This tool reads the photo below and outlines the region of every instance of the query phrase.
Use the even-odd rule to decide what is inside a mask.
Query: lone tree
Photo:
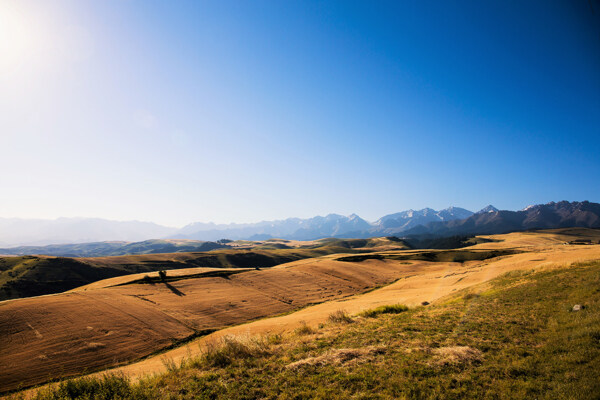
[[[159,272],[159,276],[162,282],[163,281],[166,279],[166,271],[162,270],[160,271]]]

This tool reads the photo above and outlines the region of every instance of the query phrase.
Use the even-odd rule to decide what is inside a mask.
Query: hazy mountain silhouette
[[[60,218],[53,220],[9,218],[0,218],[0,246],[41,245],[68,243],[82,243],[104,241],[140,241],[148,239],[165,237],[175,233],[178,229],[162,226],[151,222],[129,221],[114,221],[96,218]]]
[[[283,220],[265,221],[253,224],[233,224],[221,225],[198,223],[191,224],[181,229],[173,238],[201,240],[216,240],[220,238],[235,239],[251,239],[262,240],[272,237],[300,240],[308,240],[327,237],[363,237],[374,226],[357,215],[344,216],[337,214],[330,214],[326,216],[317,216],[309,219],[291,218]]]

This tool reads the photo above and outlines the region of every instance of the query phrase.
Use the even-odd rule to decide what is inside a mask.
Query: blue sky
[[[280,1],[24,1],[0,0],[0,147],[4,150],[0,162],[0,217],[50,218],[78,216],[145,220],[176,226],[195,221],[240,222],[354,212],[369,220],[409,208],[460,206],[474,211],[490,203],[502,209],[521,209],[529,204],[563,200],[600,200],[600,1],[399,2],[371,1],[310,2]]]

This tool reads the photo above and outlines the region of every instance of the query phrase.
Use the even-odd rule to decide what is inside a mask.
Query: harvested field
[[[168,270],[200,268],[267,268],[293,261],[341,253],[359,253],[394,249],[399,250],[408,248],[404,242],[385,238],[372,239],[330,239],[306,242],[288,242],[282,249],[280,241],[264,242],[245,242],[245,246],[204,252],[186,252],[77,258],[45,256],[41,255],[33,256],[0,257],[0,300],[15,299],[63,292],[106,279],[139,273],[155,273],[160,270]]]
[[[298,309],[310,304],[342,298],[390,283],[406,274],[407,265],[375,260],[363,263],[347,263],[326,259],[319,259],[309,263],[258,270],[235,271],[233,275],[198,277],[193,275],[187,279],[179,273],[176,282],[126,283],[128,277],[116,278],[117,286],[92,288],[60,294],[8,301],[0,303],[0,337],[5,338],[0,349],[0,390],[5,391],[46,382],[50,379],[78,374],[135,360],[203,333],[241,323]]]

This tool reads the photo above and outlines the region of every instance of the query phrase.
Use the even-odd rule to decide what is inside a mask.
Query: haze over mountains
[[[332,214],[305,219],[296,218],[245,224],[192,223],[180,229],[167,227],[152,223],[133,221],[121,222],[92,218],[60,218],[56,220],[10,219],[0,218],[0,246],[5,248],[17,246],[32,245],[36,246],[66,243],[83,243],[109,241],[125,241],[132,242],[163,238],[215,241],[223,238],[232,239],[264,240],[272,237],[295,240],[309,240],[327,237],[350,238],[362,238],[378,236],[415,236],[419,235],[440,236],[502,233],[516,230],[554,228],[573,226],[595,228],[600,227],[600,204],[587,202],[571,202],[563,201],[558,203],[553,202],[542,205],[533,205],[519,211],[501,211],[490,205],[475,213],[459,207],[452,207],[437,211],[430,208],[419,210],[409,210],[387,215],[371,223],[354,214],[347,216]],[[5,249],[0,249],[0,253],[8,254]]]
[[[0,218],[0,247],[16,246],[37,246],[70,243],[83,243],[107,241],[127,241],[133,242],[161,238],[188,239],[206,241],[214,241],[224,238],[236,240],[242,239],[262,240],[274,237],[298,240],[309,240],[327,237],[341,237],[345,238],[390,235],[430,222],[439,222],[465,218],[473,214],[471,211],[456,207],[450,207],[444,210],[438,211],[428,208],[420,210],[410,210],[387,215],[372,223],[366,221],[355,214],[348,216],[333,214],[305,219],[298,218],[242,224],[219,224],[198,222],[189,224],[180,229],[167,227],[148,222],[130,221],[122,222],[93,218],[61,218],[54,220],[22,219],[13,218],[7,219]]]
[[[100,241],[139,241],[154,238],[161,238],[175,233],[177,229],[163,226],[150,222],[128,221],[114,221],[96,218],[59,218],[54,220],[10,218],[0,218],[0,246],[41,245],[71,243],[82,243]]]

